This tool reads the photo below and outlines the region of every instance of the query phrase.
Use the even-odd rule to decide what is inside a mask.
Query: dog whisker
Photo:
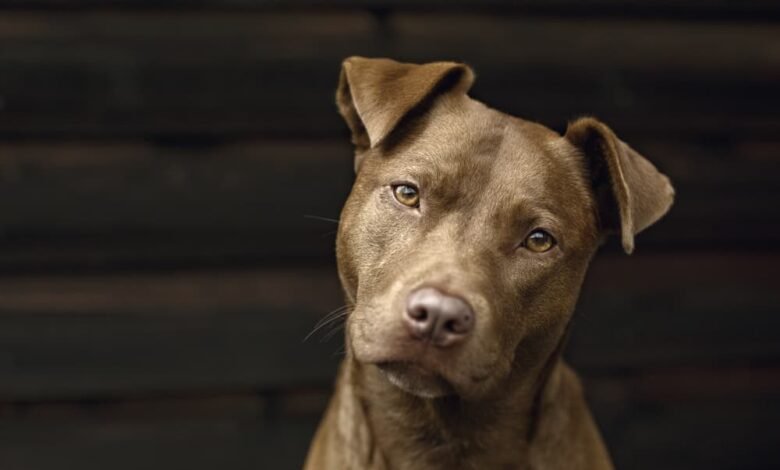
[[[333,322],[330,326],[330,331],[324,334],[319,343],[323,343],[328,341],[335,336],[335,334],[339,332],[344,330],[345,322]],[[346,318],[346,314],[345,316],[342,318]]]
[[[316,333],[322,329],[329,325],[336,324],[340,320],[344,318],[348,315],[349,305],[345,305],[330,312],[324,317],[316,323],[311,332],[307,334],[303,341],[304,343],[309,339]]]
[[[342,346],[333,353],[332,357],[336,357],[345,356],[346,354],[346,350],[345,346]]]
[[[333,317],[340,315],[343,312],[349,308],[347,304],[337,308],[333,310],[326,314],[323,318],[319,320],[315,326],[316,327],[320,326],[322,323],[326,322]]]
[[[318,331],[330,323],[342,313],[343,309],[338,309],[328,314],[317,322],[312,329],[306,336],[302,341],[305,342]]]
[[[306,214],[304,214],[303,217],[309,219],[317,220],[322,221],[336,223],[336,224],[340,223],[340,220],[331,218],[314,215]]]
[[[314,333],[337,321],[342,316],[346,315],[346,311],[342,310],[334,314],[329,315],[321,320],[314,326],[313,330],[310,334]]]

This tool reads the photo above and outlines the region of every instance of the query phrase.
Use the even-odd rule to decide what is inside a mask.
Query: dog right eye
[[[397,201],[406,206],[413,208],[419,207],[420,198],[418,189],[412,185],[408,184],[399,184],[393,186],[393,194]]]
[[[554,237],[547,232],[541,229],[536,229],[527,236],[523,243],[526,248],[536,253],[541,253],[546,252],[553,248],[557,243]]]

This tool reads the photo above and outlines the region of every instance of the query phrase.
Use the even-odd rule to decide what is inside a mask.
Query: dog
[[[355,150],[356,181],[341,214],[336,246],[338,270],[349,309],[345,326],[346,354],[339,371],[335,391],[312,443],[304,467],[308,470],[400,470],[465,469],[602,470],[614,467],[584,399],[581,383],[561,357],[578,294],[591,258],[608,235],[617,234],[626,253],[632,253],[635,235],[661,218],[673,203],[674,191],[669,179],[595,118],[583,117],[570,122],[564,134],[495,110],[467,96],[475,75],[467,65],[451,62],[412,64],[383,59],[353,57],[344,60],[336,95],[338,109],[350,130]]]

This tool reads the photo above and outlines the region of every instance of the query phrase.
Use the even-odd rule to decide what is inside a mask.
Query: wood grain
[[[89,276],[14,277],[0,280],[0,399],[47,399],[244,388],[265,389],[330,383],[339,357],[340,333],[331,341],[321,344],[319,335],[303,343],[318,319],[342,304],[334,270],[270,270],[186,272]],[[658,255],[625,257],[605,256],[596,262],[585,287],[568,353],[573,363],[588,374],[647,368],[739,364],[749,361],[765,363],[780,359],[777,335],[778,327],[776,277],[777,256],[749,255]]]
[[[512,15],[417,13],[394,13],[378,21],[365,11],[329,12],[324,16],[286,13],[199,13],[117,12],[108,10],[77,14],[7,12],[0,23],[0,88],[3,92],[0,136],[18,137],[78,135],[85,136],[211,135],[331,136],[344,129],[331,102],[341,59],[350,55],[389,56],[412,61],[455,59],[471,63],[480,73],[473,94],[508,112],[559,126],[578,114],[597,114],[627,132],[660,134],[715,134],[728,127],[730,133],[775,135],[780,123],[776,115],[780,59],[770,52],[780,40],[777,29],[767,24],[624,21],[612,19],[526,18]]]
[[[353,180],[352,150],[345,140],[301,141],[234,140],[228,143],[194,146],[126,140],[83,142],[60,140],[44,142],[0,142],[0,273],[92,270],[251,266],[284,262],[333,264],[336,222]],[[780,187],[777,183],[780,161],[776,156],[780,141],[769,139],[745,139],[722,143],[705,143],[695,140],[637,138],[629,141],[671,177],[677,189],[677,201],[667,218],[638,237],[639,250],[667,250],[758,249],[775,247],[780,240]]]

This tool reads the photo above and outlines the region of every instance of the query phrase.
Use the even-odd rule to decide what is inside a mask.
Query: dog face
[[[513,374],[537,372],[558,348],[569,322],[588,263],[606,233],[620,232],[625,250],[633,250],[633,235],[662,216],[672,203],[673,191],[668,179],[597,120],[586,117],[571,124],[564,137],[544,127],[495,111],[465,95],[473,80],[471,69],[456,63],[403,64],[385,59],[349,58],[344,63],[336,101],[355,142],[357,178],[341,216],[337,246],[339,270],[346,294],[354,308],[347,320],[347,344],[355,360],[379,367],[391,383],[412,394],[429,397],[455,394],[472,399],[485,397]]]

